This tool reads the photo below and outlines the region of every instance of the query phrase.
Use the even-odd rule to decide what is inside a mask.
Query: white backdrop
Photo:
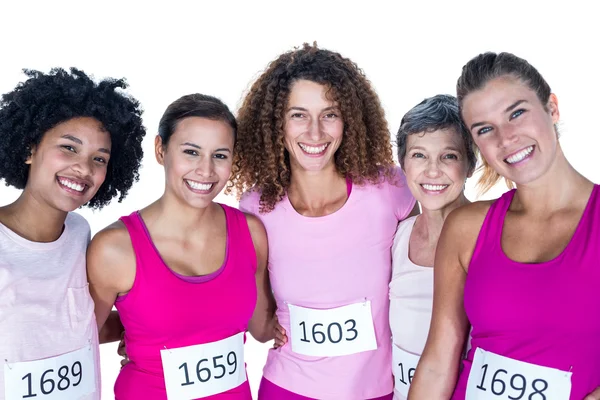
[[[22,67],[46,71],[55,66],[75,66],[97,77],[126,77],[131,86],[130,91],[143,105],[148,136],[144,142],[145,157],[140,179],[123,203],[115,203],[100,212],[80,211],[88,220],[94,233],[119,217],[144,206],[162,194],[163,173],[153,157],[153,141],[161,115],[168,104],[184,94],[198,92],[218,96],[234,110],[239,107],[243,93],[268,63],[280,53],[306,42],[318,41],[319,46],[337,51],[357,62],[373,83],[382,100],[391,131],[395,132],[404,113],[424,98],[440,93],[452,93],[462,66],[472,57],[483,51],[510,51],[530,61],[545,77],[558,97],[561,114],[561,142],[568,158],[578,170],[596,182],[600,182],[599,130],[596,120],[598,114],[600,26],[590,4],[584,1],[419,1],[409,2],[311,1],[293,2],[237,1],[186,2],[172,0],[159,2],[109,1],[98,2],[34,1],[20,2],[3,0],[0,4],[0,93],[8,92],[23,78]],[[112,388],[120,367],[115,344],[102,345],[103,399],[113,399]],[[248,338],[246,359],[252,391],[256,393],[269,344],[262,345]],[[15,199],[19,193],[0,184],[0,205]],[[482,198],[495,197],[507,189],[501,183]],[[477,199],[473,179],[467,185],[467,195],[472,201]],[[236,206],[235,199],[221,195],[216,200]]]

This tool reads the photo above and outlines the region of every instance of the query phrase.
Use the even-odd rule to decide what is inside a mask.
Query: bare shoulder
[[[88,270],[97,268],[101,268],[104,271],[109,271],[122,270],[128,266],[135,269],[135,255],[128,230],[121,221],[116,221],[100,231],[94,236],[88,248],[87,254],[88,266]]]
[[[478,233],[482,225],[486,215],[493,201],[478,201],[465,205],[454,210],[449,214],[444,224],[444,229],[452,230],[452,232],[466,234],[474,231]]]
[[[460,263],[465,270],[467,270],[482,226],[488,211],[493,201],[478,201],[458,208],[452,211],[448,216],[445,222],[440,240],[442,251],[449,249],[458,253]]]

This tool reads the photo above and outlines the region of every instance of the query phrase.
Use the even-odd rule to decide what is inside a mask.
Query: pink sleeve
[[[416,201],[409,189],[406,182],[406,178],[400,167],[395,167],[393,172],[394,180],[393,182],[388,184],[389,188],[391,205],[393,205],[395,214],[398,220],[399,221],[404,220],[412,210]]]
[[[240,211],[252,214],[258,217],[259,211],[259,207],[260,195],[258,192],[250,190],[244,193],[241,198],[238,207]]]

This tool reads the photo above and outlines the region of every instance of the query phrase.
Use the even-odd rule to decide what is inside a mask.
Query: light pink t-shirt
[[[415,203],[400,169],[396,167],[397,185],[384,182],[379,185],[354,186],[346,203],[335,213],[321,217],[306,217],[299,214],[286,197],[276,205],[274,210],[265,214],[259,213],[259,194],[255,192],[246,193],[239,204],[242,210],[255,214],[261,219],[267,231],[269,243],[269,269],[271,284],[278,306],[277,314],[281,325],[290,333],[289,304],[316,309],[329,309],[370,300],[377,344],[376,350],[335,357],[317,357],[301,355],[293,352],[289,343],[277,350],[270,349],[263,376],[273,383],[294,393],[313,398],[324,399],[364,400],[390,394],[393,389],[391,365],[391,334],[389,324],[389,309],[388,286],[391,275],[391,249],[398,222],[409,214]]]
[[[86,249],[90,239],[90,229],[86,220],[78,214],[68,213],[63,232],[56,241],[48,243],[30,242],[0,223],[0,361],[9,368],[15,363],[40,360],[61,355],[85,348],[92,352],[95,371],[81,370],[82,374],[92,374],[96,383],[96,391],[83,399],[88,400],[100,400],[100,373],[97,325],[94,313],[94,304],[89,292],[86,271]],[[50,371],[44,377],[44,389],[56,395],[60,378],[57,371]],[[31,394],[35,394],[37,398],[44,397],[41,391],[41,377],[36,376],[31,383]],[[68,365],[70,372],[65,375],[74,385],[81,377],[76,367]],[[5,400],[4,373],[0,372],[0,400]],[[60,387],[69,387],[64,377]],[[18,383],[28,384],[27,377]],[[28,389],[24,385],[21,389],[27,393]]]

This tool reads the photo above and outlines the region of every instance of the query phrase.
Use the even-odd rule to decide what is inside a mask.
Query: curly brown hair
[[[344,138],[334,157],[337,171],[344,177],[351,177],[354,184],[361,185],[366,183],[379,184],[383,177],[392,178],[393,155],[389,132],[383,109],[377,95],[361,69],[353,62],[337,53],[304,43],[303,47],[284,53],[272,62],[252,86],[245,98],[238,114],[238,135],[235,147],[231,181],[225,193],[231,193],[234,188],[238,195],[251,188],[261,193],[260,212],[270,212],[285,195],[291,179],[289,154],[284,145],[284,116],[291,87],[297,80],[308,80],[328,87],[328,97],[338,103],[344,124]]]

